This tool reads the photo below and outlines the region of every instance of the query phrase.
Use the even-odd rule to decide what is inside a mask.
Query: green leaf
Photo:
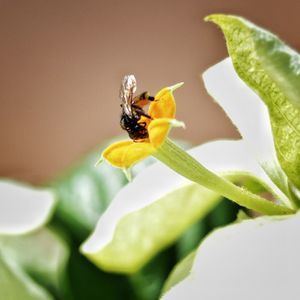
[[[0,250],[17,265],[34,279],[38,283],[48,288],[56,294],[62,295],[64,292],[64,287],[66,266],[69,256],[69,251],[68,246],[64,240],[54,231],[46,228],[44,228],[25,235],[11,236],[0,236]]]
[[[272,131],[270,119],[267,107],[256,93],[241,80],[234,69],[231,58],[229,57],[209,68],[203,75],[205,86],[208,92],[218,103],[224,110],[233,123],[237,128],[242,137],[245,147],[244,151],[248,151],[251,156],[263,169],[266,177],[265,181],[269,182],[273,189],[278,195],[277,199],[284,203],[287,207],[296,207],[291,201],[289,195],[288,179],[281,168],[277,158]]]
[[[200,242],[202,239],[207,233],[211,228],[208,223],[206,219],[208,218],[206,217],[200,220],[194,224],[191,225],[182,235],[178,240],[176,244],[176,252],[178,260],[181,260],[197,247]],[[214,211],[218,208],[216,208],[212,211]],[[223,201],[219,202],[222,203]]]
[[[73,244],[70,260],[68,267],[69,283],[71,291],[71,297],[67,298],[61,298],[64,300],[82,300],[107,299],[144,300],[136,297],[134,291],[127,277],[116,274],[111,274],[100,270],[79,253],[77,244]]]
[[[77,165],[72,168],[64,175],[55,180],[52,184],[58,201],[56,213],[63,222],[67,224],[73,233],[81,239],[87,235],[92,229],[97,221],[99,215],[103,212],[116,191],[117,191],[124,185],[125,180],[120,171],[114,169],[109,166],[104,164],[96,168],[94,165],[99,155],[98,153],[93,153],[85,158]]]
[[[162,288],[165,281],[171,269],[174,265],[176,261],[174,247],[170,247],[160,253],[156,256],[147,264],[143,268],[137,272],[129,276],[129,279],[136,294],[138,300],[151,300],[158,299]]]
[[[180,282],[184,279],[190,274],[196,254],[196,250],[195,250],[188,255],[177,264],[172,271],[166,281],[162,290],[162,294],[166,293],[168,290]]]
[[[183,233],[189,226],[208,213],[221,199],[219,195],[197,184],[189,184],[172,192],[150,205],[126,215],[117,224],[112,241],[100,251],[93,253],[84,253],[90,260],[103,269],[115,272],[133,273],[140,269],[155,254],[175,241],[179,235]]]
[[[197,252],[195,250],[188,255],[177,264],[172,271],[166,281],[162,290],[162,294],[166,293],[168,290],[180,282],[184,279],[190,274],[193,264]]]
[[[201,186],[196,184],[188,184],[171,192],[162,198],[144,208],[128,214],[119,221],[114,231],[113,239],[102,249],[96,252],[83,252],[87,257],[102,269],[114,272],[129,273],[133,273],[140,269],[146,262],[158,252],[172,243],[188,228],[198,220],[207,215],[222,199],[220,195]],[[234,181],[237,178],[246,177],[245,173],[233,172],[227,177]],[[194,235],[190,243],[196,246],[197,239]],[[253,176],[249,176],[248,181],[256,179]],[[256,178],[258,185],[260,181]],[[213,217],[216,221],[217,216]],[[189,245],[184,246],[189,248]]]
[[[26,274],[18,267],[14,260],[8,257],[0,252],[0,299],[11,300],[53,300],[53,299],[48,292],[38,285]]]
[[[242,18],[234,16],[218,15],[211,15],[205,19],[211,21],[219,25],[225,36],[229,53],[233,62],[236,71],[241,79],[249,85],[261,98],[268,107],[277,155],[281,166],[291,180],[299,189],[300,185],[299,168],[300,170],[300,104],[299,100],[300,92],[300,59],[298,54],[293,50],[289,48],[273,34],[257,26]]]
[[[206,216],[188,228],[184,233],[178,240],[176,244],[176,250],[177,256],[179,260],[184,258],[191,252],[195,250],[201,241],[206,235],[209,232],[214,228],[226,225],[232,222],[236,219],[236,215],[238,211],[239,206],[234,203],[223,198],[211,212]],[[256,193],[265,192],[266,190],[256,179],[246,175],[246,177],[239,173],[229,178],[234,182],[239,183],[243,182],[242,186]]]
[[[248,220],[250,217],[244,212],[246,211],[240,210],[239,210],[236,217],[236,221],[234,222],[238,223],[241,222],[245,220]]]
[[[96,167],[95,164],[99,158],[101,150],[91,153],[82,158],[83,159],[74,165],[62,175],[55,179],[51,184],[58,200],[56,214],[61,221],[68,226],[72,233],[80,240],[84,239],[93,229],[99,217],[107,207],[115,195],[127,182],[127,181],[122,171],[104,163]],[[150,164],[153,161],[148,159],[138,164],[133,170],[134,175],[139,170]],[[106,145],[100,149],[105,148]]]
[[[261,63],[263,67],[268,75],[276,84],[281,91],[283,91],[289,101],[299,109],[300,109],[300,55],[293,49],[289,47],[282,41],[276,36],[269,32],[264,31],[264,37],[256,39],[257,46],[257,50],[258,54],[261,59]]]
[[[109,207],[101,217],[94,231],[87,241],[81,246],[81,252],[99,267],[105,270],[114,272],[133,273],[140,269],[145,264],[156,254],[179,238],[190,226],[205,216],[218,204],[221,199],[220,195],[196,184],[191,183],[162,164],[157,163],[144,170],[130,183],[117,194]],[[257,191],[262,189],[248,183],[253,178],[277,199],[276,194],[264,180],[268,178],[263,172],[259,165],[249,155],[246,150],[243,141],[225,141],[210,142],[188,151],[197,159],[202,162],[210,169],[221,174],[230,180],[241,184],[248,185],[250,190]]]
[[[71,290],[72,295],[70,299],[92,299],[96,298],[142,300],[148,300],[157,299],[162,285],[173,264],[169,262],[166,258],[172,257],[173,250],[165,251],[162,258],[160,255],[137,273],[129,277],[123,275],[111,274],[97,268],[93,265],[83,256],[78,253],[78,245],[93,228],[96,221],[106,208],[119,190],[128,183],[122,171],[114,168],[104,162],[95,168],[95,162],[100,158],[101,150],[107,145],[105,145],[98,151],[92,152],[84,157],[63,174],[54,180],[51,184],[58,198],[58,206],[54,223],[58,223],[62,230],[67,231],[71,240],[71,257],[68,266],[69,285]],[[150,158],[145,160],[134,166],[133,172],[134,176],[155,160]],[[180,140],[180,143],[186,148],[189,144]]]

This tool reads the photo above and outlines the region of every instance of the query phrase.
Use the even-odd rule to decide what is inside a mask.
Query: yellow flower
[[[151,120],[142,116],[140,122],[145,122],[147,125],[147,129],[149,137],[147,139],[138,142],[130,140],[120,141],[112,144],[103,151],[101,158],[99,162],[105,159],[112,165],[120,168],[127,169],[139,161],[154,153],[164,142],[167,137],[171,127],[184,127],[184,123],[180,122],[175,119],[176,107],[173,91],[183,85],[183,83],[178,83],[176,85],[162,89],[155,95],[155,101],[151,102],[149,109],[147,114],[151,117]]]

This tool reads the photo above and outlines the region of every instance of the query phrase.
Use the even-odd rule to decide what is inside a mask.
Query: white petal
[[[50,216],[55,201],[53,195],[50,191],[43,189],[33,189],[33,188],[8,181],[0,181],[0,234],[20,234],[28,232],[42,225]]]
[[[111,241],[116,226],[123,217],[131,212],[136,211],[153,203],[174,190],[188,183],[187,179],[179,175],[161,163],[156,163],[145,169],[120,191],[113,200],[111,204],[101,217],[94,232],[82,246],[82,251],[86,253],[96,253]],[[220,172],[231,171],[245,171],[253,174],[263,180],[268,182],[268,179],[260,167],[251,157],[248,153],[243,141],[224,141],[212,142],[199,146],[189,151],[190,154],[211,170]]]
[[[264,103],[256,93],[251,89],[240,79],[235,71],[230,57],[209,68],[203,75],[203,79],[208,92],[224,110],[238,129],[244,140],[248,149],[252,154],[255,159],[259,162],[265,171],[278,185],[281,191],[273,186],[280,198],[287,206],[291,205],[285,194],[289,194],[288,182],[286,176],[281,169],[277,158],[273,138],[269,115],[267,108]]]
[[[239,78],[234,69],[231,58],[226,58],[226,59],[208,69],[203,75],[203,79],[208,92],[218,103],[224,110],[236,126],[251,151],[260,162],[268,161],[271,157],[275,156],[275,150],[269,116],[267,108],[258,95],[253,91]]]
[[[294,216],[278,218],[267,217],[244,221],[215,231],[206,238],[199,248],[193,265],[191,274],[172,288],[163,296],[162,300],[194,300],[203,299],[208,300],[218,299],[235,300],[242,299],[246,300],[283,299],[295,300],[300,298],[299,285],[299,279],[300,262],[299,258],[300,244],[299,230],[300,226],[300,213]]]

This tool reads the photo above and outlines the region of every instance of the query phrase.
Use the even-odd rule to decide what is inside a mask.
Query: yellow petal
[[[184,83],[180,83],[173,86],[165,88],[161,90],[157,93],[155,97],[156,101],[151,102],[148,113],[153,119],[162,118],[173,118],[175,117],[176,109],[176,105],[175,100],[173,95],[173,91],[181,86]]]
[[[104,158],[111,164],[116,167],[123,168],[129,168],[134,164],[150,155],[155,149],[147,142],[120,141],[112,144],[107,148],[103,151],[102,156]]]
[[[155,149],[157,148],[164,142],[168,135],[169,131],[171,127],[185,127],[184,123],[178,121],[174,119],[164,118],[162,118],[158,119],[152,120],[148,127],[148,130],[150,143]]]

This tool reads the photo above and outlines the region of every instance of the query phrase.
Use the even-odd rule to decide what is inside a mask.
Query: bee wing
[[[127,75],[123,78],[120,89],[120,94],[119,94],[122,104],[123,109],[125,113],[126,114],[131,116],[133,114],[131,105],[132,105],[133,100],[133,96],[136,90],[136,80],[134,76],[135,75]]]

